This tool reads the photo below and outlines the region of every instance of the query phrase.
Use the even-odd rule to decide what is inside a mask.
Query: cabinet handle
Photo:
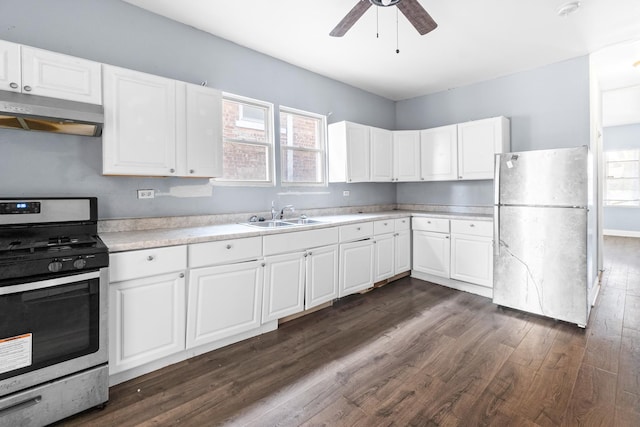
[[[260,266],[265,267],[266,264],[264,262],[260,264],[262,265]]]
[[[475,227],[475,225],[474,224],[470,224],[470,227]]]
[[[195,172],[195,170],[194,169],[190,169],[189,173],[190,171],[190,174],[194,174]]]
[[[445,236],[446,239],[449,239],[449,236]]]
[[[307,257],[308,257],[309,254],[306,252],[304,254],[305,259]]]
[[[355,230],[360,231],[361,229],[361,227],[357,227],[357,229]]]
[[[312,254],[312,252],[309,252],[308,255],[311,256]]]
[[[8,85],[13,89],[17,89],[18,88],[18,84],[14,82],[12,82]]]
[[[385,221],[384,226],[387,226],[389,224],[386,222]]]
[[[26,85],[22,88],[26,91],[29,92],[33,89],[30,86]]]
[[[174,167],[173,169],[172,167],[170,170],[170,173],[174,173],[175,171]]]
[[[421,180],[425,180],[425,178],[423,177],[421,177]]]
[[[156,258],[152,255],[149,255],[147,258],[148,261],[152,261]]]
[[[227,244],[226,247],[226,249],[231,249],[232,247],[232,245],[231,244]]]
[[[179,276],[179,278],[184,278],[185,276],[185,274],[184,273],[180,273]]]
[[[463,176],[460,176],[457,178],[462,179],[463,179]]]
[[[428,224],[431,224],[431,221],[427,221]]]

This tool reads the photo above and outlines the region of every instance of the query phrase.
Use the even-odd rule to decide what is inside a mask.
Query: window
[[[612,151],[605,152],[605,176],[606,176],[604,205],[609,206],[640,206],[640,149],[632,149],[634,150]]]
[[[223,175],[215,181],[234,185],[273,185],[273,104],[229,94],[224,94],[223,101]]]
[[[281,181],[283,185],[326,185],[326,117],[324,116],[283,107],[280,107],[280,139],[281,161]]]

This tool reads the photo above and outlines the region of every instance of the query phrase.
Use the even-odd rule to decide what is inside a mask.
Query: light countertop
[[[471,220],[492,221],[492,215],[459,213],[392,211],[382,212],[338,215],[314,217],[310,217],[323,223],[272,229],[260,228],[243,224],[227,224],[180,228],[109,232],[100,233],[100,237],[108,247],[110,252],[117,252],[142,249],[233,239],[281,233],[288,233],[314,229],[318,229],[367,221],[391,219],[412,216]]]

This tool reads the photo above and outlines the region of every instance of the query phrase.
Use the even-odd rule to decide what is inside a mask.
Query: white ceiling
[[[438,24],[438,29],[421,37],[401,13],[398,18],[399,54],[396,54],[396,7],[383,8],[371,7],[343,38],[334,38],[327,35],[359,0],[123,0],[132,4],[298,66],[393,100],[402,100],[494,78],[587,54],[621,42],[640,39],[640,0],[582,0],[580,9],[572,15],[561,17],[555,11],[569,0],[418,0]],[[378,12],[380,37],[376,40],[376,12]]]

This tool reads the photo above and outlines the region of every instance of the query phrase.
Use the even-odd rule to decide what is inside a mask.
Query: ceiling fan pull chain
[[[379,10],[380,9],[376,8],[376,38],[379,38]]]
[[[399,23],[398,14],[399,16],[398,8],[396,8],[396,52],[398,55],[400,51],[399,48]]]

